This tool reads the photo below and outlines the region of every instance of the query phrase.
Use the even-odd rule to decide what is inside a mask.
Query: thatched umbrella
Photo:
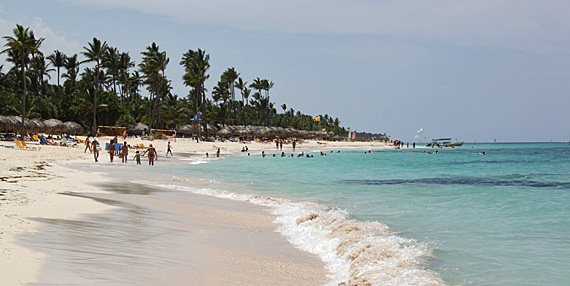
[[[43,122],[46,128],[45,133],[52,134],[57,134],[62,133],[66,131],[67,127],[61,120],[55,119],[48,119]]]
[[[234,135],[233,134],[233,130],[227,126],[223,126],[217,133],[217,135],[220,136],[225,137]]]
[[[9,117],[4,116],[0,116],[0,130],[4,131],[8,131],[10,132],[14,131],[12,123]]]
[[[36,133],[40,131],[41,125],[39,124],[34,120],[26,118],[24,121],[24,127],[25,131],[30,132]]]
[[[11,117],[3,117],[2,120],[2,127],[1,129],[5,131],[16,132],[20,131],[21,129],[22,124],[21,117],[13,116],[9,116]],[[40,126],[37,124],[32,120],[26,118],[24,122],[24,131],[33,132],[37,132]]]
[[[218,125],[214,124],[207,124],[208,132],[212,134],[217,134],[221,128]]]
[[[16,116],[11,116],[6,118],[7,120],[7,126],[11,132],[16,132],[20,131],[19,126],[21,126],[21,118],[20,118]]]
[[[41,121],[38,119],[32,119],[32,121],[36,124],[37,128],[36,133],[41,133],[45,132],[46,128],[45,124]]]
[[[83,127],[79,124],[75,122],[69,121],[64,123],[66,127],[66,133],[70,134],[71,135],[75,135],[82,134],[84,131]]]
[[[146,130],[146,134],[148,135],[149,131],[148,125],[144,124],[139,122],[135,127],[131,129],[127,129],[127,133],[130,135],[142,135],[143,131]]]
[[[184,125],[177,128],[177,134],[190,135],[194,134],[193,133],[193,126],[188,124],[189,125]]]

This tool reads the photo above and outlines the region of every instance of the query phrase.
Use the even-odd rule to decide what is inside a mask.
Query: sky
[[[359,131],[386,133],[393,139],[408,141],[429,141],[434,138],[447,137],[466,142],[570,141],[570,35],[570,1],[562,0],[292,0],[285,1],[259,0],[213,0],[205,1],[183,0],[0,0],[0,35],[12,35],[12,30],[18,23],[33,30],[36,36],[46,38],[41,48],[45,55],[59,50],[69,55],[78,54],[95,37],[129,54],[138,64],[141,52],[155,41],[171,60],[165,74],[172,81],[173,93],[184,97],[189,93],[181,79],[184,69],[178,64],[186,51],[200,48],[210,54],[211,66],[206,86],[210,92],[223,71],[232,66],[248,84],[257,77],[269,79],[275,83],[269,95],[280,113],[282,104],[306,114],[338,117],[342,126]],[[413,138],[420,129],[424,130],[417,140]],[[0,64],[5,63],[5,57],[0,57]]]

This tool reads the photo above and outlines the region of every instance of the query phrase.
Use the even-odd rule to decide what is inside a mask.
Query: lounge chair
[[[28,145],[24,142],[26,141],[21,141],[21,143],[25,148],[38,151],[42,148],[39,147],[32,147],[26,146]]]
[[[39,151],[40,149],[36,147],[28,147],[25,142],[20,140],[16,140],[15,142],[19,149],[26,150],[28,150]]]

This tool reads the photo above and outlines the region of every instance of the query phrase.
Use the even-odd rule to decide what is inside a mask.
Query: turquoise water
[[[429,149],[376,150],[371,155],[361,151],[320,150],[328,154],[322,157],[319,152],[312,152],[313,158],[293,157],[230,156],[218,159],[190,158],[175,164],[159,164],[153,168],[154,180],[167,187],[187,188],[195,191],[256,202],[256,196],[241,197],[236,194],[256,194],[266,198],[261,204],[273,206],[282,226],[279,230],[299,247],[317,254],[328,264],[333,285],[343,282],[356,283],[366,281],[379,285],[568,285],[570,261],[570,145],[559,143],[529,143],[525,144],[467,144],[458,148],[439,149],[439,154],[425,154]],[[268,198],[280,198],[277,203]],[[486,151],[486,156],[476,154]]]

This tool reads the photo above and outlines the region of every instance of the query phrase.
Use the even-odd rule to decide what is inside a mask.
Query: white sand
[[[95,182],[111,182],[105,178],[64,167],[66,163],[93,163],[93,156],[88,152],[84,154],[84,144],[77,147],[41,146],[31,142],[27,144],[32,147],[41,147],[40,151],[32,151],[0,147],[0,247],[2,254],[0,261],[0,285],[18,285],[41,282],[40,271],[47,255],[22,246],[18,243],[18,235],[33,233],[37,231],[39,225],[32,218],[72,219],[88,213],[101,213],[114,207],[85,198],[64,195],[60,193],[72,193],[106,194],[103,190],[93,186]],[[320,281],[325,282],[324,270],[308,269],[307,262],[315,257],[293,249],[285,252],[296,252],[295,257],[306,256],[306,260],[300,259],[298,263],[287,261],[278,261],[285,258],[267,254],[262,257],[245,243],[243,249],[216,247],[212,243],[213,255],[231,264],[231,273],[225,276],[211,269],[199,284],[242,282],[236,284],[261,283],[275,281],[277,274],[281,275],[279,279],[299,279],[300,270],[308,270],[300,276],[308,282]],[[274,143],[196,142],[189,139],[170,139],[173,153],[184,153],[214,156],[218,147],[223,155],[238,153],[246,144],[251,154],[258,154],[264,151],[269,154],[282,151],[276,149]],[[370,149],[393,148],[384,143],[360,142],[340,142],[309,141],[297,145],[297,150]],[[231,217],[246,215],[243,221],[256,221],[255,227],[268,227],[268,214],[259,210],[244,214],[211,205],[208,206],[222,213],[232,211]],[[144,141],[140,139],[127,138],[128,144],[154,144],[161,158],[166,152],[167,140]],[[254,280],[243,271],[254,267],[260,270],[260,278]],[[219,216],[202,218],[207,225],[217,225]],[[221,222],[217,229],[230,225],[239,226],[239,220]],[[109,157],[107,153],[101,152],[100,163],[109,163]],[[292,153],[291,145],[283,145],[283,152]],[[99,142],[107,143],[112,137],[102,137]],[[15,146],[10,142],[0,142],[0,145]],[[279,247],[291,247],[280,241]],[[130,150],[130,160],[135,152]],[[196,196],[204,201],[204,196]],[[249,229],[243,228],[246,235]],[[120,162],[120,158],[115,158],[116,162]],[[286,268],[292,271],[281,271]],[[272,225],[273,230],[278,226]]]

